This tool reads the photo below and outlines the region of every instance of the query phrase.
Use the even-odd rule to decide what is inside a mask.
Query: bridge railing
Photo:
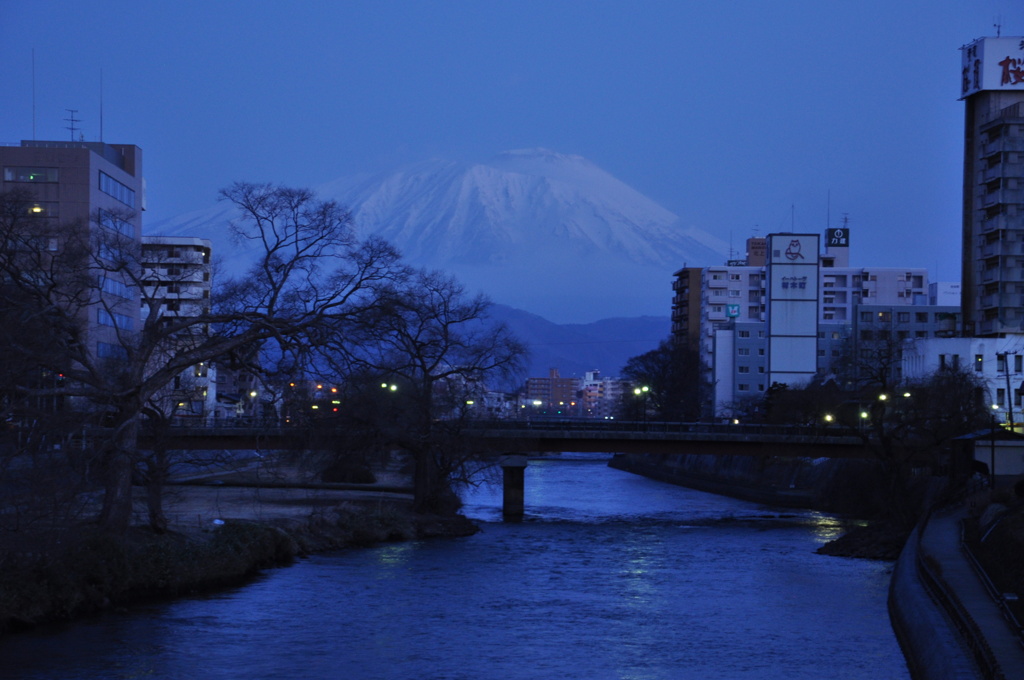
[[[811,426],[797,425],[747,424],[692,422],[603,420],[599,419],[531,418],[520,420],[468,420],[461,424],[463,431],[469,433],[487,431],[553,432],[558,431],[613,433],[617,432],[630,433],[700,434],[792,437],[857,437],[860,433],[857,429],[831,425]],[[289,428],[303,428],[306,424],[275,417],[191,418],[174,418],[170,426],[177,430],[256,430],[279,431]]]
[[[527,420],[478,420],[469,422],[466,426],[467,431],[482,430],[529,431],[542,432],[546,431],[613,432],[636,432],[678,434],[705,434],[795,437],[857,437],[861,433],[857,429],[831,425],[814,426],[755,424],[736,424],[696,422],[640,421],[571,419],[531,419]]]

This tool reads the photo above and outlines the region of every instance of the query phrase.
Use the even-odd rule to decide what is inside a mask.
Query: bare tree
[[[347,365],[346,372],[370,373],[397,387],[396,410],[401,405],[389,434],[394,443],[409,452],[415,461],[415,510],[425,513],[444,513],[453,511],[453,486],[469,481],[474,452],[467,451],[460,435],[468,401],[478,399],[490,380],[511,379],[519,373],[527,350],[505,325],[488,322],[489,301],[481,296],[469,296],[454,279],[442,273],[426,271],[407,271],[403,280],[382,290],[378,305],[348,331],[348,343],[333,345],[335,360],[342,359]]]
[[[26,364],[67,376],[61,386],[41,386],[24,380],[10,388],[17,394],[76,398],[85,411],[95,414],[108,432],[97,445],[104,490],[100,525],[118,531],[128,527],[132,510],[132,477],[136,468],[140,419],[155,397],[187,369],[214,360],[254,363],[255,357],[270,357],[267,362],[306,354],[308,348],[325,342],[325,323],[358,316],[376,303],[376,289],[395,275],[398,257],[392,247],[378,240],[359,241],[353,234],[351,214],[334,202],[317,200],[309,190],[237,182],[221,192],[222,198],[234,204],[240,217],[230,226],[237,238],[257,244],[258,256],[246,277],[226,283],[213,308],[198,315],[170,318],[159,313],[166,301],[147,284],[137,244],[121,231],[117,215],[98,215],[96,229],[61,224],[56,249],[21,217],[26,196],[4,195],[0,236],[7,238],[0,256],[0,275],[9,288],[6,302],[45,326],[48,350],[19,345],[9,348]],[[113,321],[105,331],[112,336],[113,355],[103,356],[89,340],[90,319],[99,313]],[[140,304],[148,310],[139,329],[117,322],[125,304]]]
[[[698,353],[670,340],[663,340],[656,349],[629,359],[622,371],[622,375],[637,385],[649,387],[647,406],[654,411],[656,418],[664,420],[695,421],[701,418],[705,399],[710,393],[710,387],[703,378]]]

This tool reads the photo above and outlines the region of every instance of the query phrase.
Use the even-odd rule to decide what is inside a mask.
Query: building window
[[[750,366],[739,366],[738,369],[738,373],[742,374],[746,374],[750,372],[749,367]]]
[[[1014,355],[1014,373],[1021,373],[1024,369],[1024,356],[1018,355]]]
[[[749,384],[743,383],[739,384],[738,385],[737,390],[741,392],[744,392],[749,391]]]
[[[738,337],[743,338],[749,338],[751,333],[747,330],[739,330],[738,333]]]
[[[54,183],[59,181],[59,169],[54,167],[21,167],[13,166],[4,168],[4,181],[11,182]]]
[[[128,356],[127,350],[124,346],[120,345],[102,342],[97,342],[97,356],[100,358],[109,359],[126,360]]]
[[[100,170],[99,183],[99,187],[101,191],[112,197],[131,208],[135,208],[135,191]]]
[[[101,226],[107,229],[134,240],[135,234],[135,230],[133,225],[129,222],[119,218],[107,211],[99,210],[99,222]]]
[[[29,217],[52,218],[60,216],[59,203],[52,201],[36,201],[28,204],[26,212]]]
[[[897,312],[897,321],[900,323],[909,323],[910,319],[910,312]]]
[[[758,355],[760,356],[764,356],[765,354],[765,349],[763,348],[759,348],[758,351]]]
[[[100,288],[103,292],[130,300],[135,300],[135,293],[134,289],[119,281],[101,276],[99,279]]]
[[[974,363],[974,370],[977,372],[983,372],[983,355],[976,353]]]
[[[915,319],[917,323],[928,323],[928,316],[927,312],[916,312],[915,315]]]
[[[126,315],[117,313],[111,313],[104,309],[98,309],[98,323],[101,325],[119,328],[123,330],[132,330],[134,325],[134,320],[130,317]]]
[[[750,348],[739,348],[736,353],[740,356],[749,356],[750,352]]]

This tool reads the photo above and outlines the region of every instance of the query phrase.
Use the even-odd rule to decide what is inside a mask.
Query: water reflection
[[[0,663],[9,677],[94,680],[117,677],[277,679],[281,677],[416,680],[426,678],[528,680],[548,678],[675,680],[694,678],[876,679],[909,677],[886,617],[887,564],[822,557],[813,552],[836,523],[826,516],[783,512],[657,483],[596,464],[550,462],[528,467],[526,523],[484,522],[482,532],[468,539],[389,544],[370,549],[316,555],[290,568],[272,571],[249,586],[210,597],[152,606],[78,625],[62,633],[22,636],[13,644],[0,644]],[[467,497],[467,511],[478,517],[500,516],[500,489]]]

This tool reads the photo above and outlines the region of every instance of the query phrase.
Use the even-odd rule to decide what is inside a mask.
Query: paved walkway
[[[960,542],[960,523],[967,513],[965,509],[959,508],[933,514],[921,538],[920,547],[923,556],[931,556],[940,566],[940,576],[974,620],[991,649],[1005,677],[1009,680],[1024,680],[1024,646],[989,594],[961,549]]]

